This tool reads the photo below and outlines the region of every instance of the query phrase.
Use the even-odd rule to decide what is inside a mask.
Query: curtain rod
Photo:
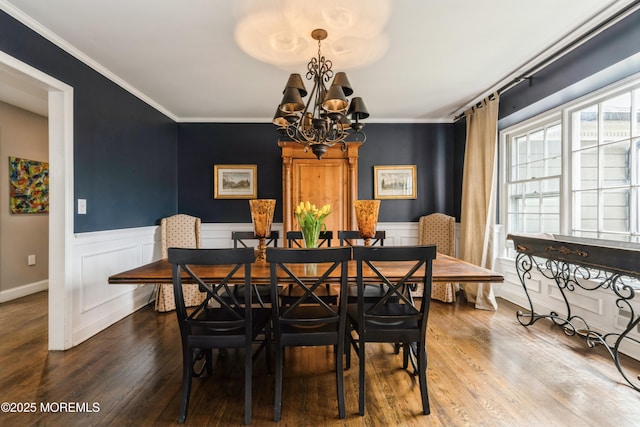
[[[519,76],[513,79],[496,90],[492,90],[489,98],[491,99],[496,92],[501,95],[525,80],[529,80],[529,85],[532,84],[534,74],[567,54],[596,35],[598,33],[625,17],[634,12],[640,5],[640,0],[635,0],[585,33],[545,59],[529,68]],[[465,116],[465,112],[469,107],[465,107],[463,111],[454,117],[453,121],[456,122],[460,119]],[[483,96],[480,100],[469,105],[479,107],[481,106],[481,101],[487,96]]]

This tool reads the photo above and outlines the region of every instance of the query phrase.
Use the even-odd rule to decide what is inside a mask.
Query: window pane
[[[602,204],[605,208],[603,211],[603,223],[602,227],[603,231],[625,232],[629,232],[629,190],[625,189],[626,190],[615,190],[603,191],[602,196]]]
[[[603,117],[603,142],[617,141],[629,138],[631,126],[630,116],[631,108],[631,93],[628,92],[624,94],[608,100],[602,103]]]
[[[636,89],[634,92],[634,100],[635,110],[633,115],[634,119],[634,125],[633,136],[640,136],[640,89]]]
[[[628,140],[622,142],[614,143],[603,147],[603,157],[602,186],[607,187],[623,185],[628,185],[630,182],[630,169],[629,165],[630,143]]]
[[[530,163],[528,168],[528,172],[526,176],[526,179],[530,179],[544,177],[545,175],[545,170],[544,166],[546,161],[540,160],[537,161],[534,161]]]
[[[633,141],[633,145],[635,153],[634,152],[636,163],[634,168],[631,164],[630,167],[632,175],[631,177],[632,182],[636,184],[640,184],[640,165],[637,163],[640,162],[640,139]],[[640,215],[640,212],[637,213]]]
[[[516,143],[517,141],[517,159],[516,164],[523,164],[527,162],[527,138],[528,137],[524,136],[523,137],[517,138]]]
[[[547,150],[546,157],[556,157],[561,155],[562,152],[561,127],[560,123],[552,126],[547,129]]]
[[[543,158],[544,154],[544,148],[545,144],[544,137],[544,131],[540,130],[530,134],[529,147],[529,154],[528,159],[531,161],[539,160]]]
[[[550,194],[559,196],[560,194],[560,179],[558,178],[554,178],[552,179],[548,179],[543,181],[542,184],[542,190],[545,195]]]
[[[575,133],[573,150],[575,150],[596,145],[598,140],[598,109],[597,105],[593,105],[573,114],[574,132]]]
[[[540,224],[540,217],[541,216],[537,215],[528,214],[523,216],[523,220],[524,230],[521,232],[530,233],[541,233]]]
[[[546,172],[545,176],[548,176],[561,175],[562,171],[561,157],[557,155],[557,157],[550,158],[545,161]]]
[[[598,216],[598,195],[597,191],[578,191],[574,193],[574,210],[575,214],[574,223],[574,229],[579,230],[590,230],[597,231],[598,227],[597,214]]]
[[[543,229],[540,231],[545,233],[560,234],[560,230],[559,223],[560,225],[559,215],[554,215],[546,214],[542,216],[542,225]]]
[[[573,166],[575,174],[574,183],[574,189],[579,190],[597,188],[598,182],[598,152],[596,148],[584,150],[574,153],[574,161]]]
[[[633,196],[631,200],[635,200],[635,209],[631,212],[635,211],[635,216],[634,220],[635,224],[634,229],[638,238],[639,239],[635,240],[640,242],[640,188],[635,187],[632,191]]]

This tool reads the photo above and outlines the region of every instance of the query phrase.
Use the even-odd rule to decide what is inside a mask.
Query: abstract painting
[[[49,209],[49,164],[45,162],[24,159],[10,156],[9,161],[10,203],[10,212],[17,214],[48,213]]]

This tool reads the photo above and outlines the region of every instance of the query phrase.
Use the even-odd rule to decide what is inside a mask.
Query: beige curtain
[[[493,258],[491,254],[491,234],[495,218],[496,156],[497,146],[497,126],[499,97],[497,93],[465,112],[467,127],[467,134],[464,163],[461,214],[460,257],[473,264],[492,269]],[[497,310],[497,303],[490,283],[469,283],[463,285],[467,300],[475,304],[476,309]]]

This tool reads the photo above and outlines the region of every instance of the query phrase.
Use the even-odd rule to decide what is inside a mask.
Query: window
[[[640,242],[640,77],[614,89],[594,95],[523,124],[502,131],[504,184],[501,202],[501,211],[507,233],[550,233],[611,240]]]
[[[510,137],[507,147],[508,164],[506,185],[507,193],[507,215],[510,232],[537,233],[545,232],[550,233],[560,233],[560,183],[562,171],[561,155],[562,153],[561,124],[558,120],[516,133]]]
[[[572,186],[573,217],[570,234],[583,237],[629,241],[638,241],[638,155],[640,144],[640,136],[638,124],[640,117],[640,88],[607,97],[599,101],[571,113],[570,119],[573,125],[571,149],[573,171]]]

